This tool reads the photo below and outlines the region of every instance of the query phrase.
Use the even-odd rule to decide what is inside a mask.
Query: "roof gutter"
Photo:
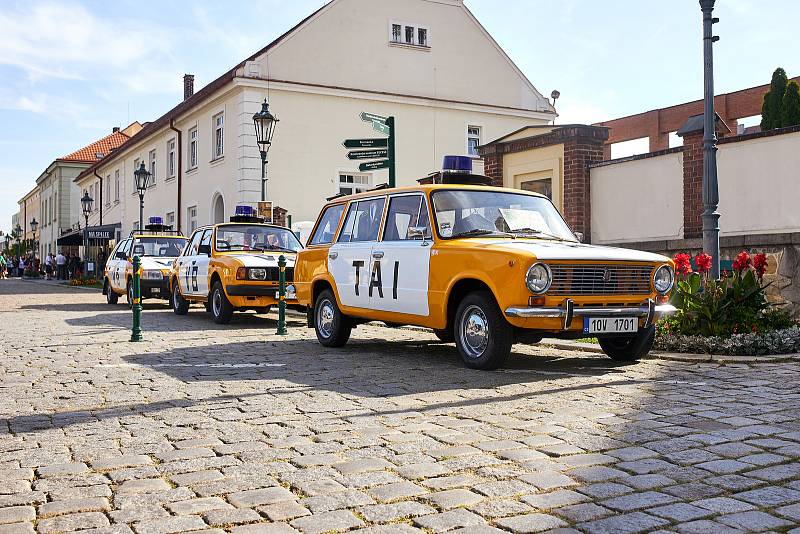
[[[183,160],[182,151],[182,131],[174,127],[174,118],[170,118],[169,125],[171,130],[177,133],[177,178],[176,182],[177,188],[176,227],[177,232],[181,232],[182,220],[182,164]]]
[[[103,224],[103,178],[97,174],[96,169],[93,169],[93,173],[99,180],[99,200],[98,198],[99,204],[99,225],[102,226]]]

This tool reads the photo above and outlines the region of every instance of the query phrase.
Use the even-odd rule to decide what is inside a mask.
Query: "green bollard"
[[[132,264],[133,268],[132,293],[133,291],[133,304],[132,308],[133,314],[133,325],[130,342],[136,342],[142,341],[141,316],[142,309],[141,302],[141,285],[140,280],[142,272],[141,261],[139,256],[134,256]]]
[[[287,335],[288,333],[286,326],[286,304],[285,300],[286,290],[286,276],[285,272],[286,266],[286,260],[284,255],[280,255],[278,263],[279,267],[279,287],[278,322],[277,335]]]

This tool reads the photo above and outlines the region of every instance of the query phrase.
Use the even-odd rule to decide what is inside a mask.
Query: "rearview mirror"
[[[576,236],[577,241],[582,243],[584,240],[584,234],[581,232],[574,232],[575,238]]]
[[[209,244],[200,244],[198,248],[198,254],[201,255],[211,255],[211,245]]]
[[[410,226],[407,232],[407,238],[411,240],[418,240],[416,239],[422,240],[424,239],[428,228],[419,226],[418,227]]]

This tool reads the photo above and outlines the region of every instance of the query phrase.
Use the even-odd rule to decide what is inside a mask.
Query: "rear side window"
[[[123,243],[121,247],[121,251],[125,253],[127,257],[130,257],[131,248],[132,242],[132,240],[128,239]]]
[[[322,245],[332,243],[344,209],[344,204],[339,204],[326,208],[321,217],[316,229],[309,242],[309,245]]]
[[[366,200],[351,203],[343,228],[338,240],[340,242],[361,242],[376,241],[378,236],[385,202],[385,197],[376,199]]]

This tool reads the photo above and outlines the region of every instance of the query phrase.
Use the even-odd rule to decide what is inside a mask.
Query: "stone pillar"
[[[501,151],[497,150],[498,147],[488,147],[491,151],[483,154],[484,164],[484,175],[492,179],[492,186],[503,187],[504,185],[503,168],[503,155]]]
[[[703,131],[700,130],[683,135],[683,204],[684,238],[698,238],[702,236],[702,221],[701,216],[703,212],[702,193],[703,158]]]
[[[607,130],[601,129],[587,131],[580,131],[566,139],[564,143],[563,207],[565,219],[573,231],[583,233],[585,242],[591,242],[591,224],[590,165],[594,163],[602,162],[604,158],[604,142],[607,138]]]

